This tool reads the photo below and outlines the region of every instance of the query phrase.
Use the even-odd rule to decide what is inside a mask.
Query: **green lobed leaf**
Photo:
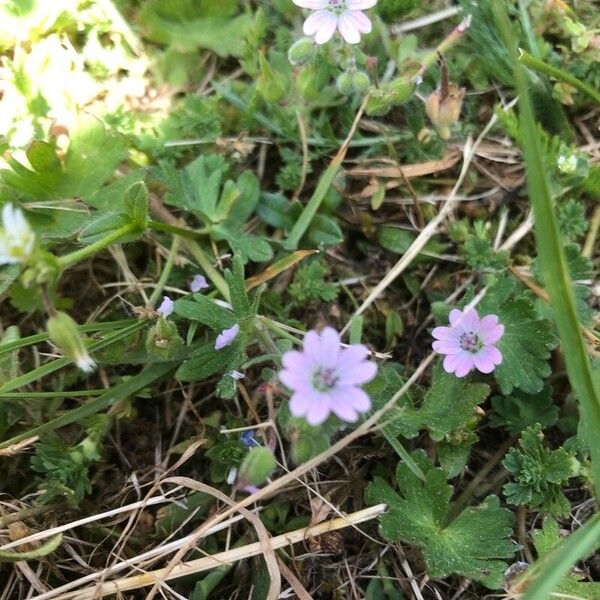
[[[434,468],[423,452],[414,452],[413,457],[425,474],[425,481],[419,480],[405,464],[399,463],[396,475],[399,493],[378,476],[367,488],[366,499],[369,504],[385,503],[388,508],[386,513],[379,517],[380,530],[384,538],[392,542],[401,541],[419,546],[423,552],[429,576],[439,578],[457,574],[479,582],[491,589],[497,589],[501,584],[506,566],[505,560],[513,556],[517,548],[510,539],[512,533],[510,511],[500,508],[498,497],[490,496],[479,506],[467,508],[448,524],[444,522],[447,514],[453,489],[446,482],[446,475],[443,470]]]
[[[548,360],[558,341],[552,330],[552,323],[547,319],[540,319],[537,314],[533,302],[517,291],[517,284],[507,279],[500,279],[491,288],[478,307],[479,315],[496,314],[505,328],[504,334],[496,345],[503,355],[503,362],[495,368],[494,374],[503,394],[509,395],[515,387],[532,394],[539,392],[543,388],[544,379],[550,375],[551,369]]]
[[[235,319],[231,312],[201,294],[193,294],[193,300],[183,299],[177,300],[174,305],[174,312],[178,315],[188,319],[202,323],[215,331],[219,332],[234,325]]]

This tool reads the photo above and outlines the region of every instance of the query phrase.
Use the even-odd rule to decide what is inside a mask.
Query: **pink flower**
[[[449,373],[454,373],[458,377],[464,377],[475,368],[484,373],[491,373],[502,361],[502,354],[494,345],[502,336],[504,332],[504,326],[499,323],[498,316],[493,314],[485,316],[480,319],[476,310],[468,307],[464,312],[457,309],[452,310],[449,315],[450,327],[435,327],[431,335],[437,340],[433,342],[433,348],[436,352],[446,355],[443,362],[444,370]]]
[[[308,332],[304,338],[303,351],[288,351],[282,357],[283,370],[279,374],[279,379],[294,392],[290,401],[290,412],[297,417],[305,417],[309,424],[316,425],[323,423],[332,412],[344,421],[355,422],[360,414],[369,410],[371,405],[368,395],[359,387],[373,379],[377,371],[377,365],[367,360],[369,352],[365,345],[357,344],[342,349],[339,335],[332,327],[326,327],[320,334],[315,331]]]
[[[231,345],[231,344],[237,336],[240,330],[240,326],[238,324],[234,324],[232,327],[224,330],[217,336],[215,343],[214,350],[220,350],[225,347]]]
[[[200,274],[195,275],[190,284],[190,290],[195,293],[200,291],[209,287],[209,285],[205,277]]]
[[[368,33],[372,30],[371,20],[361,11],[372,8],[378,0],[293,0],[297,6],[315,11],[306,20],[303,27],[304,33],[308,36],[313,36],[316,44],[323,44],[329,41],[337,29],[348,44],[356,44],[360,42],[362,33]]]
[[[157,310],[160,316],[166,318],[172,314],[174,310],[174,303],[168,296],[164,296],[161,304]]]

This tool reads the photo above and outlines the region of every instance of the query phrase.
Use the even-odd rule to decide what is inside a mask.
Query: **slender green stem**
[[[230,299],[229,288],[224,279],[217,269],[214,268],[210,260],[201,247],[197,242],[189,240],[185,240],[185,244],[188,250],[198,264],[203,270],[206,275],[212,282],[224,298],[228,303]]]
[[[532,69],[564,82],[585,94],[600,105],[600,92],[596,89],[567,72],[557,67],[550,65],[526,52],[522,49],[519,49],[520,54],[518,58],[519,62]]]
[[[148,305],[152,307],[155,304],[162,293],[170,275],[180,246],[181,240],[180,236],[174,236],[172,242],[171,248],[160,277],[148,302]]]
[[[49,340],[49,334],[45,332],[21,338],[10,342],[0,343],[0,356],[28,346],[43,342]],[[77,326],[78,331],[82,333],[98,332],[103,332],[130,326],[139,321],[136,319],[125,319],[101,323],[91,323]]]
[[[85,247],[58,258],[58,263],[61,268],[65,269],[75,264],[92,256],[98,252],[113,244],[121,238],[132,233],[138,228],[134,223],[130,223],[117,229],[109,234],[105,237]]]
[[[18,392],[0,393],[0,399],[18,399],[22,398],[29,399],[35,399],[39,398],[43,399],[48,398],[73,398],[95,396],[101,395],[106,392],[106,389],[95,389],[91,390],[67,391],[24,392]]]
[[[197,240],[204,232],[187,229],[159,221],[149,220],[147,223],[148,228],[157,231],[171,233],[188,239]]]

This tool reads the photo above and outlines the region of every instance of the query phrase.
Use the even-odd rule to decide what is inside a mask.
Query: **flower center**
[[[476,333],[472,332],[466,332],[461,335],[459,339],[459,344],[461,349],[473,354],[479,351],[483,345],[483,344],[479,337]]]
[[[336,385],[337,379],[334,369],[320,368],[314,372],[312,382],[314,389],[321,392],[327,392]]]
[[[338,14],[344,9],[345,5],[345,0],[329,0],[328,5],[329,3],[329,10],[334,12]]]

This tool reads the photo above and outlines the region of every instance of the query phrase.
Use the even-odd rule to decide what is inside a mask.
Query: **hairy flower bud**
[[[50,339],[64,354],[76,364],[78,368],[87,373],[92,372],[95,368],[95,363],[89,355],[83,339],[77,328],[75,321],[67,314],[63,312],[58,312],[47,321],[47,327]]]
[[[262,485],[272,474],[276,467],[276,460],[271,450],[267,448],[258,446],[251,449],[245,457],[241,465],[239,472],[239,480],[245,483],[254,486]]]
[[[303,37],[294,43],[288,50],[288,61],[294,66],[301,66],[312,62],[316,56],[317,52],[316,46],[313,40],[307,37]]]
[[[351,73],[347,72],[343,72],[336,78],[336,85],[340,93],[344,95],[348,95],[352,93],[353,89],[353,77]]]
[[[183,339],[179,336],[176,324],[161,317],[156,323],[148,332],[146,340],[146,348],[149,353],[162,358],[167,359],[172,358],[177,351],[183,344]]]
[[[369,88],[371,84],[369,77],[364,71],[356,71],[352,76],[352,86],[355,92],[361,94],[366,92]]]
[[[465,92],[464,88],[459,88],[454,84],[447,84],[447,89],[440,88],[434,91],[428,98],[426,102],[426,112],[432,123],[438,131],[441,138],[446,140],[450,138],[450,126],[454,125],[459,119]]]

